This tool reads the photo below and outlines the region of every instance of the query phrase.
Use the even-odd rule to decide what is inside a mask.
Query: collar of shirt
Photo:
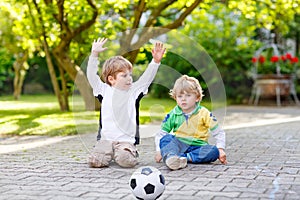
[[[177,105],[176,106],[174,110],[174,114],[177,115],[182,115],[190,117],[192,115],[196,113],[199,113],[197,112],[201,109],[201,105],[198,103],[196,103],[196,107],[195,108],[192,112],[188,113],[184,113],[181,108]]]

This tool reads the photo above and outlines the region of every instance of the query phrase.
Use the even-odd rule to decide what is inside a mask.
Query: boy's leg
[[[187,151],[187,157],[189,162],[194,163],[208,163],[216,161],[219,157],[219,151],[217,147],[213,145],[206,145],[202,146],[191,146]]]
[[[170,134],[166,134],[168,135],[163,136],[160,141],[160,147],[161,153],[163,160],[168,167],[173,170],[175,170],[186,167],[187,165],[187,159],[184,157],[180,157],[181,151],[185,151],[185,144],[184,144],[181,142],[174,136]]]
[[[163,161],[165,161],[167,157],[172,156],[179,155],[180,151],[179,144],[178,146],[177,140],[174,135],[168,134],[164,136],[160,139],[160,147],[161,155],[163,159]]]
[[[116,163],[122,167],[133,167],[138,164],[137,155],[137,151],[135,145],[132,144],[127,142],[115,142],[113,143],[114,155],[114,159]]]
[[[109,165],[109,163],[112,159],[113,152],[112,145],[112,141],[104,140],[98,140],[94,148],[88,158],[88,163],[90,167],[105,167]]]

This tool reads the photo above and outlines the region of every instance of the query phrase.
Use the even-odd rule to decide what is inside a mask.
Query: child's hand
[[[222,164],[227,164],[226,154],[224,150],[221,148],[219,148],[219,159]]]
[[[162,159],[162,157],[160,151],[157,151],[155,156],[155,160],[158,164]]]
[[[107,39],[108,38],[98,38],[96,41],[95,39],[92,45],[92,55],[96,57],[97,57],[99,53],[104,51],[108,48],[106,46],[104,49],[103,45],[106,43]]]
[[[165,49],[163,45],[164,44],[157,42],[156,41],[154,49],[152,49],[152,55],[155,63],[160,63],[161,60],[165,52],[166,48]]]

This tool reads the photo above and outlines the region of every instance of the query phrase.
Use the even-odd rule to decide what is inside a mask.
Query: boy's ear
[[[113,76],[109,75],[107,79],[111,86],[112,84],[113,86],[114,80],[115,80]]]

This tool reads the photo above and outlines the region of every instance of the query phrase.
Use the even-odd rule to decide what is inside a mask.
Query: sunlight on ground
[[[60,111],[56,97],[52,95],[23,95],[20,100],[15,100],[10,96],[1,96],[0,99],[1,104],[0,113],[0,136],[3,135],[3,137],[10,135],[71,135],[79,133],[84,133],[96,130],[99,122],[99,111],[85,111],[83,102],[81,96],[74,96],[70,104],[71,111],[65,112]],[[72,111],[73,108],[77,111]]]
[[[28,108],[33,109],[40,109],[41,105],[44,108],[51,109],[58,108],[57,102],[45,103],[34,103],[22,102],[22,101],[15,103],[17,102],[11,101],[1,101],[1,105],[2,104],[6,106],[0,109],[3,110],[20,110]]]
[[[18,121],[16,120],[12,120],[2,123],[1,121],[0,132],[2,134],[18,131],[17,130],[19,129],[19,125],[17,125]]]
[[[18,115],[17,113],[16,115],[6,116],[1,117],[0,119],[0,123],[3,123],[15,120],[24,119],[28,118],[29,116],[30,115],[20,114]]]

